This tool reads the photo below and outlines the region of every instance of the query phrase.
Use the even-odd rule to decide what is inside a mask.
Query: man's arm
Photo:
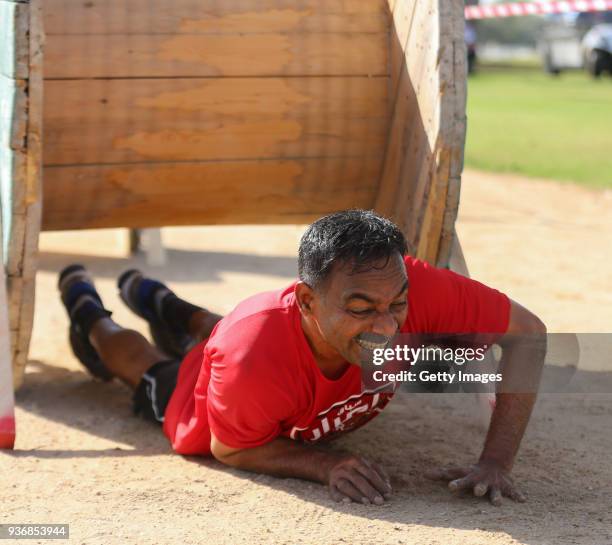
[[[480,461],[496,463],[507,472],[511,470],[535,402],[546,353],[546,327],[538,318],[517,303],[512,302],[510,326],[507,333],[499,342],[503,350],[501,364],[503,379],[496,397],[496,403]]]
[[[305,479],[328,485],[331,496],[336,501],[351,500],[361,503],[370,503],[381,504],[390,497],[391,489],[389,477],[378,465],[359,457],[327,451],[282,437],[277,438],[261,446],[245,449],[230,448],[222,443],[212,435],[211,444],[211,452],[218,461],[229,466],[248,471],[280,477],[289,477]]]
[[[516,488],[509,476],[511,470],[535,402],[546,351],[546,327],[536,316],[512,300],[509,328],[499,343],[503,350],[501,364],[503,379],[496,397],[496,402],[482,453],[477,464],[472,466],[448,468],[431,472],[428,476],[435,479],[448,480],[450,490],[455,492],[472,489],[475,495],[484,496],[488,491],[491,502],[496,505],[500,505],[502,496],[507,496],[516,501],[524,501],[524,497]]]

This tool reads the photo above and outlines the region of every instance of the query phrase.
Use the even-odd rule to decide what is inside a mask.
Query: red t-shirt
[[[211,431],[225,445],[235,448],[249,448],[264,444],[279,436],[311,442],[359,427],[377,415],[389,402],[393,394],[379,388],[362,391],[361,368],[351,364],[340,378],[332,381],[323,375],[316,363],[301,326],[301,317],[294,293],[295,282],[283,290],[261,293],[245,300],[217,324],[209,338],[195,347],[185,358],[180,368],[177,384],[165,414],[164,431],[176,452],[183,454],[210,454]],[[480,283],[447,270],[438,269],[411,257],[405,257],[409,281],[408,316],[400,332],[413,333],[505,333],[508,327],[510,303],[505,295]]]

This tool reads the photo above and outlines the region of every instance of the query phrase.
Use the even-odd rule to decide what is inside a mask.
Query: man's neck
[[[348,368],[350,364],[335,350],[323,339],[316,324],[302,316],[301,323],[304,334],[314,357],[315,362],[325,377],[331,380],[336,380],[340,378]]]

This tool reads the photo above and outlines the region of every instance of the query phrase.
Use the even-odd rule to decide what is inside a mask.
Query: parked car
[[[584,62],[587,69],[594,77],[599,77],[604,71],[608,71],[612,76],[612,24],[598,24],[588,31],[584,37],[582,43]]]
[[[586,68],[595,76],[599,76],[606,70],[612,71],[612,10],[599,12],[569,13],[547,15],[541,38],[538,44],[544,67],[547,72],[555,75],[560,73],[564,70]]]

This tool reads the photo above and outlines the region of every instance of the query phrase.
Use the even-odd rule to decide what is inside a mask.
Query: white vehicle
[[[558,74],[567,69],[580,69],[586,67],[593,75],[598,76],[605,70],[610,68],[610,56],[612,44],[612,11],[601,11],[603,12],[566,13],[547,16],[546,21],[539,44],[539,48],[545,70],[552,74]]]
[[[584,37],[582,43],[583,53],[585,65],[588,71],[595,77],[599,77],[604,71],[608,71],[612,76],[612,24],[598,24],[591,29]]]

